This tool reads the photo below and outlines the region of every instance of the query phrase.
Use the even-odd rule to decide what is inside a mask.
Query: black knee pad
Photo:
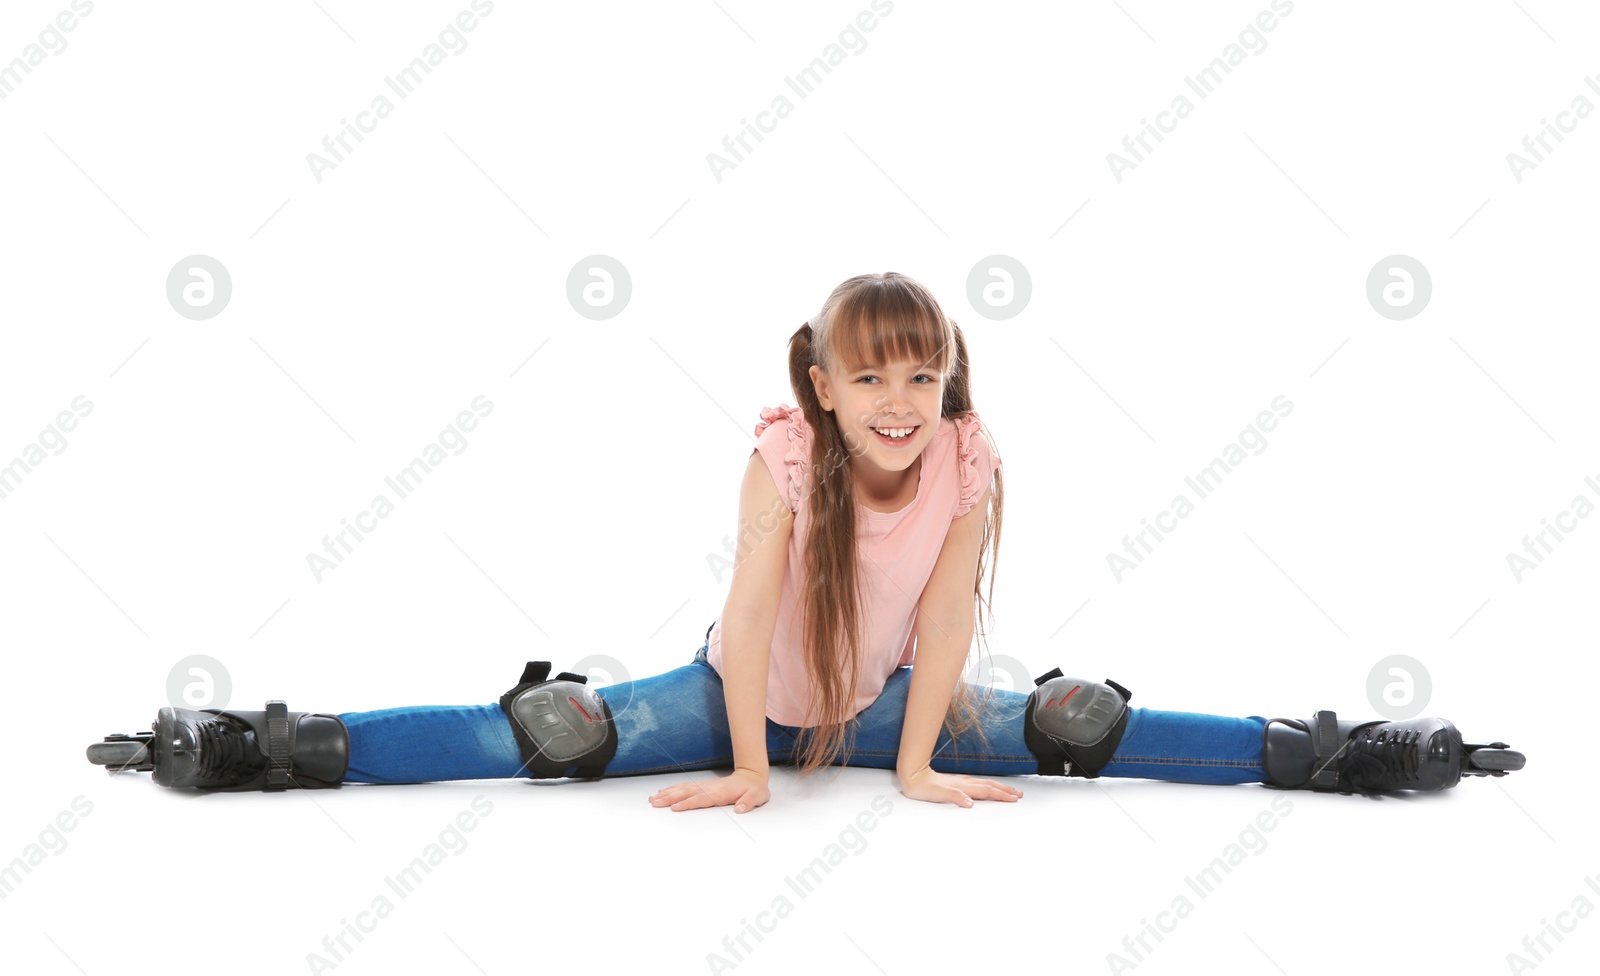
[[[528,662],[519,683],[501,697],[500,704],[508,718],[530,778],[560,778],[568,775],[567,770],[576,765],[575,777],[599,778],[617,750],[618,738],[610,707],[596,691],[586,687],[587,676],[564,672],[547,681],[551,662]]]
[[[1126,705],[1132,693],[1110,679],[1100,682],[1064,677],[1060,669],[1056,668],[1035,679],[1036,687],[1029,695],[1024,718],[1024,736],[1026,745],[1039,759],[1037,774],[1096,778],[1110,760],[1123,735],[1128,717]]]

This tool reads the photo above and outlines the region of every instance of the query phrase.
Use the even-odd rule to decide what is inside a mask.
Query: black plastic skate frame
[[[105,767],[109,776],[119,772],[129,770],[140,772],[149,772],[155,769],[152,745],[155,733],[151,730],[130,735],[118,733],[107,735],[103,742],[90,744],[87,751],[89,762]]]

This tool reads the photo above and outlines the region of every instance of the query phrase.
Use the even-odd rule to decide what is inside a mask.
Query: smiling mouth
[[[916,432],[920,429],[920,425],[913,426],[887,427],[879,428],[875,427],[871,428],[880,441],[890,444],[903,444],[909,442]],[[894,431],[898,436],[885,433],[885,431]]]

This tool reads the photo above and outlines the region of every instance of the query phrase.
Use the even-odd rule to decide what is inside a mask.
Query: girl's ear
[[[814,364],[808,369],[808,374],[811,379],[820,405],[824,411],[832,412],[833,408],[831,402],[831,395],[828,376],[820,366]]]

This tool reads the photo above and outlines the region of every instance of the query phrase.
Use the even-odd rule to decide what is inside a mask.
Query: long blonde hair
[[[819,314],[799,328],[789,339],[789,373],[794,395],[812,432],[808,476],[810,519],[803,546],[805,575],[801,605],[804,658],[811,691],[799,749],[802,778],[837,759],[843,747],[846,763],[854,745],[854,726],[847,745],[843,732],[853,715],[864,639],[856,540],[855,489],[849,459],[852,453],[834,415],[821,407],[809,371],[812,364],[834,373],[854,372],[866,365],[907,358],[939,371],[945,379],[940,421],[973,412],[970,371],[963,332],[944,314],[926,286],[904,275],[890,272],[852,277],[834,289]],[[974,585],[981,641],[992,598],[994,568],[997,564],[1004,484],[996,467]],[[987,746],[978,712],[983,704],[963,679],[947,711],[946,726],[955,737],[974,727]],[[985,553],[993,551],[988,598],[981,592]]]

